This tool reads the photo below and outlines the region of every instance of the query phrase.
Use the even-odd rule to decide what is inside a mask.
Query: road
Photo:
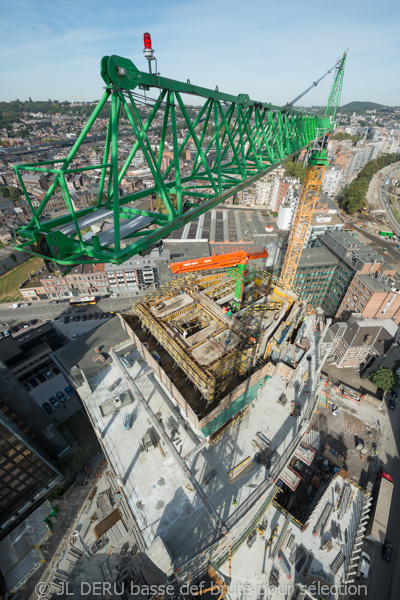
[[[382,196],[382,183],[383,179],[394,177],[400,178],[400,165],[398,163],[386,167],[373,177],[368,189],[367,196],[368,206],[373,210],[378,210],[382,209],[386,211],[386,216],[391,226],[396,233],[400,236],[400,224],[394,216],[390,207],[384,200]]]
[[[384,257],[387,261],[395,266],[400,264],[400,249],[397,248],[398,244],[399,243],[388,240],[383,240],[379,235],[370,233],[366,230],[362,228],[357,226],[353,222],[352,226],[366,238],[372,242],[370,246],[374,248],[378,253],[382,254],[382,250],[383,244],[387,251],[387,252],[383,253]]]
[[[69,303],[49,304],[49,301],[36,301],[31,303],[29,307],[23,307],[15,309],[10,309],[10,303],[4,304],[0,304],[0,322],[4,328],[9,324],[15,322],[23,322],[32,319],[36,319],[44,321],[48,320],[52,320],[57,317],[63,317],[70,309]],[[108,298],[100,300],[95,307],[91,306],[86,307],[86,312],[109,312],[107,311],[121,312],[130,308],[133,298],[128,296],[116,298]]]

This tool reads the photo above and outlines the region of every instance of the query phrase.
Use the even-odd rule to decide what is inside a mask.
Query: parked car
[[[102,319],[107,318],[107,313],[102,313],[101,316]]]
[[[18,303],[13,303],[15,304],[11,304],[10,307],[12,309],[14,309],[19,308],[20,304]]]
[[[38,378],[41,383],[42,381],[42,383],[46,381],[46,378],[43,373],[39,373],[37,376],[37,378]]]
[[[112,298],[118,298],[119,297],[118,294],[114,293],[109,296]]]
[[[387,562],[391,562],[393,553],[393,547],[392,543],[386,540],[385,541],[383,545],[382,552],[383,559],[384,558]]]
[[[93,315],[91,314],[93,313],[88,313],[87,316],[87,320],[92,320]]]
[[[69,318],[70,323],[71,322],[74,321],[74,317],[72,314]]]
[[[392,393],[392,397],[395,398],[399,397],[398,396],[398,391],[400,391],[396,388],[395,388]],[[11,330],[12,332],[12,327]]]
[[[21,307],[29,307],[30,305],[30,303],[22,303],[18,306]]]
[[[72,396],[74,393],[71,387],[69,386],[68,386],[64,388],[66,393],[68,396]]]
[[[72,337],[72,339],[73,341],[77,339],[78,336],[77,333],[74,333]]]
[[[59,317],[57,317],[53,319],[53,322],[60,322],[61,320],[61,318]]]
[[[66,398],[63,392],[61,391],[57,391],[56,395],[58,399],[62,402],[63,402],[67,399]]]
[[[59,402],[57,398],[55,396],[51,396],[50,398],[49,396],[49,401],[53,407],[55,407],[59,406]]]
[[[53,366],[55,367],[52,367],[52,370],[55,375],[61,374],[60,373],[60,371],[57,366]]]
[[[31,326],[35,325],[38,321],[37,319],[33,319],[31,320],[27,323]]]
[[[48,303],[51,305],[58,304],[58,301],[56,300],[52,300]]]
[[[389,409],[394,410],[396,409],[397,399],[393,397],[391,397],[389,401]]]
[[[31,378],[30,380],[29,378],[29,382],[32,386],[33,387],[37,387],[38,385],[38,383],[35,378]]]
[[[93,319],[95,320],[98,319],[98,313],[94,313],[93,315]]]
[[[50,414],[52,412],[52,408],[48,402],[44,402],[42,405],[43,410],[48,414]]]
[[[77,315],[74,317],[74,321],[80,321],[81,317],[80,315]]]
[[[366,552],[362,552],[361,554],[360,565],[360,576],[363,578],[367,579],[369,574],[370,564],[370,557]]]
[[[54,376],[53,372],[50,370],[49,370],[45,372],[46,377],[49,379],[53,378]]]
[[[393,477],[388,473],[383,470],[383,467],[378,473],[377,478],[378,480],[382,478],[382,477],[386,479],[391,482],[393,482]]]
[[[86,321],[87,320],[87,316],[86,315],[82,315],[82,321]]]
[[[70,319],[69,317],[65,317],[63,321],[65,323],[63,324],[68,324],[70,320]]]
[[[30,388],[28,384],[29,383],[24,382],[23,385],[24,389],[29,392]]]

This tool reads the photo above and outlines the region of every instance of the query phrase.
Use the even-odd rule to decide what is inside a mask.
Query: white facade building
[[[335,196],[340,186],[341,181],[343,173],[343,170],[338,166],[332,166],[326,169],[322,184],[322,191],[328,196]]]
[[[281,205],[279,209],[277,220],[277,225],[278,229],[283,230],[287,230],[291,227],[298,202],[299,198],[297,194],[294,189],[290,188],[285,200]]]

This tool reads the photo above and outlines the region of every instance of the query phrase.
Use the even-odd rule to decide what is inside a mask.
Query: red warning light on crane
[[[144,33],[144,45],[145,49],[152,49],[152,45],[151,36],[149,33]]]

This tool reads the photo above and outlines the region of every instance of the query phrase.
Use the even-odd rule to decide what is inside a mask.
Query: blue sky
[[[99,67],[102,56],[116,54],[130,58],[140,70],[147,70],[147,64],[143,56],[143,32],[151,32],[160,72],[164,76],[213,88],[218,84],[220,91],[236,94],[246,92],[254,99],[280,104],[290,101],[335,63],[338,57],[349,47],[341,104],[356,100],[365,100],[400,106],[400,3],[394,0],[338,0],[334,2],[279,0],[150,0],[62,0],[58,2],[46,0],[2,0],[0,30],[0,100],[26,99],[93,100],[100,98],[103,86]],[[324,104],[327,100],[331,80],[327,78],[303,100],[305,104]]]

